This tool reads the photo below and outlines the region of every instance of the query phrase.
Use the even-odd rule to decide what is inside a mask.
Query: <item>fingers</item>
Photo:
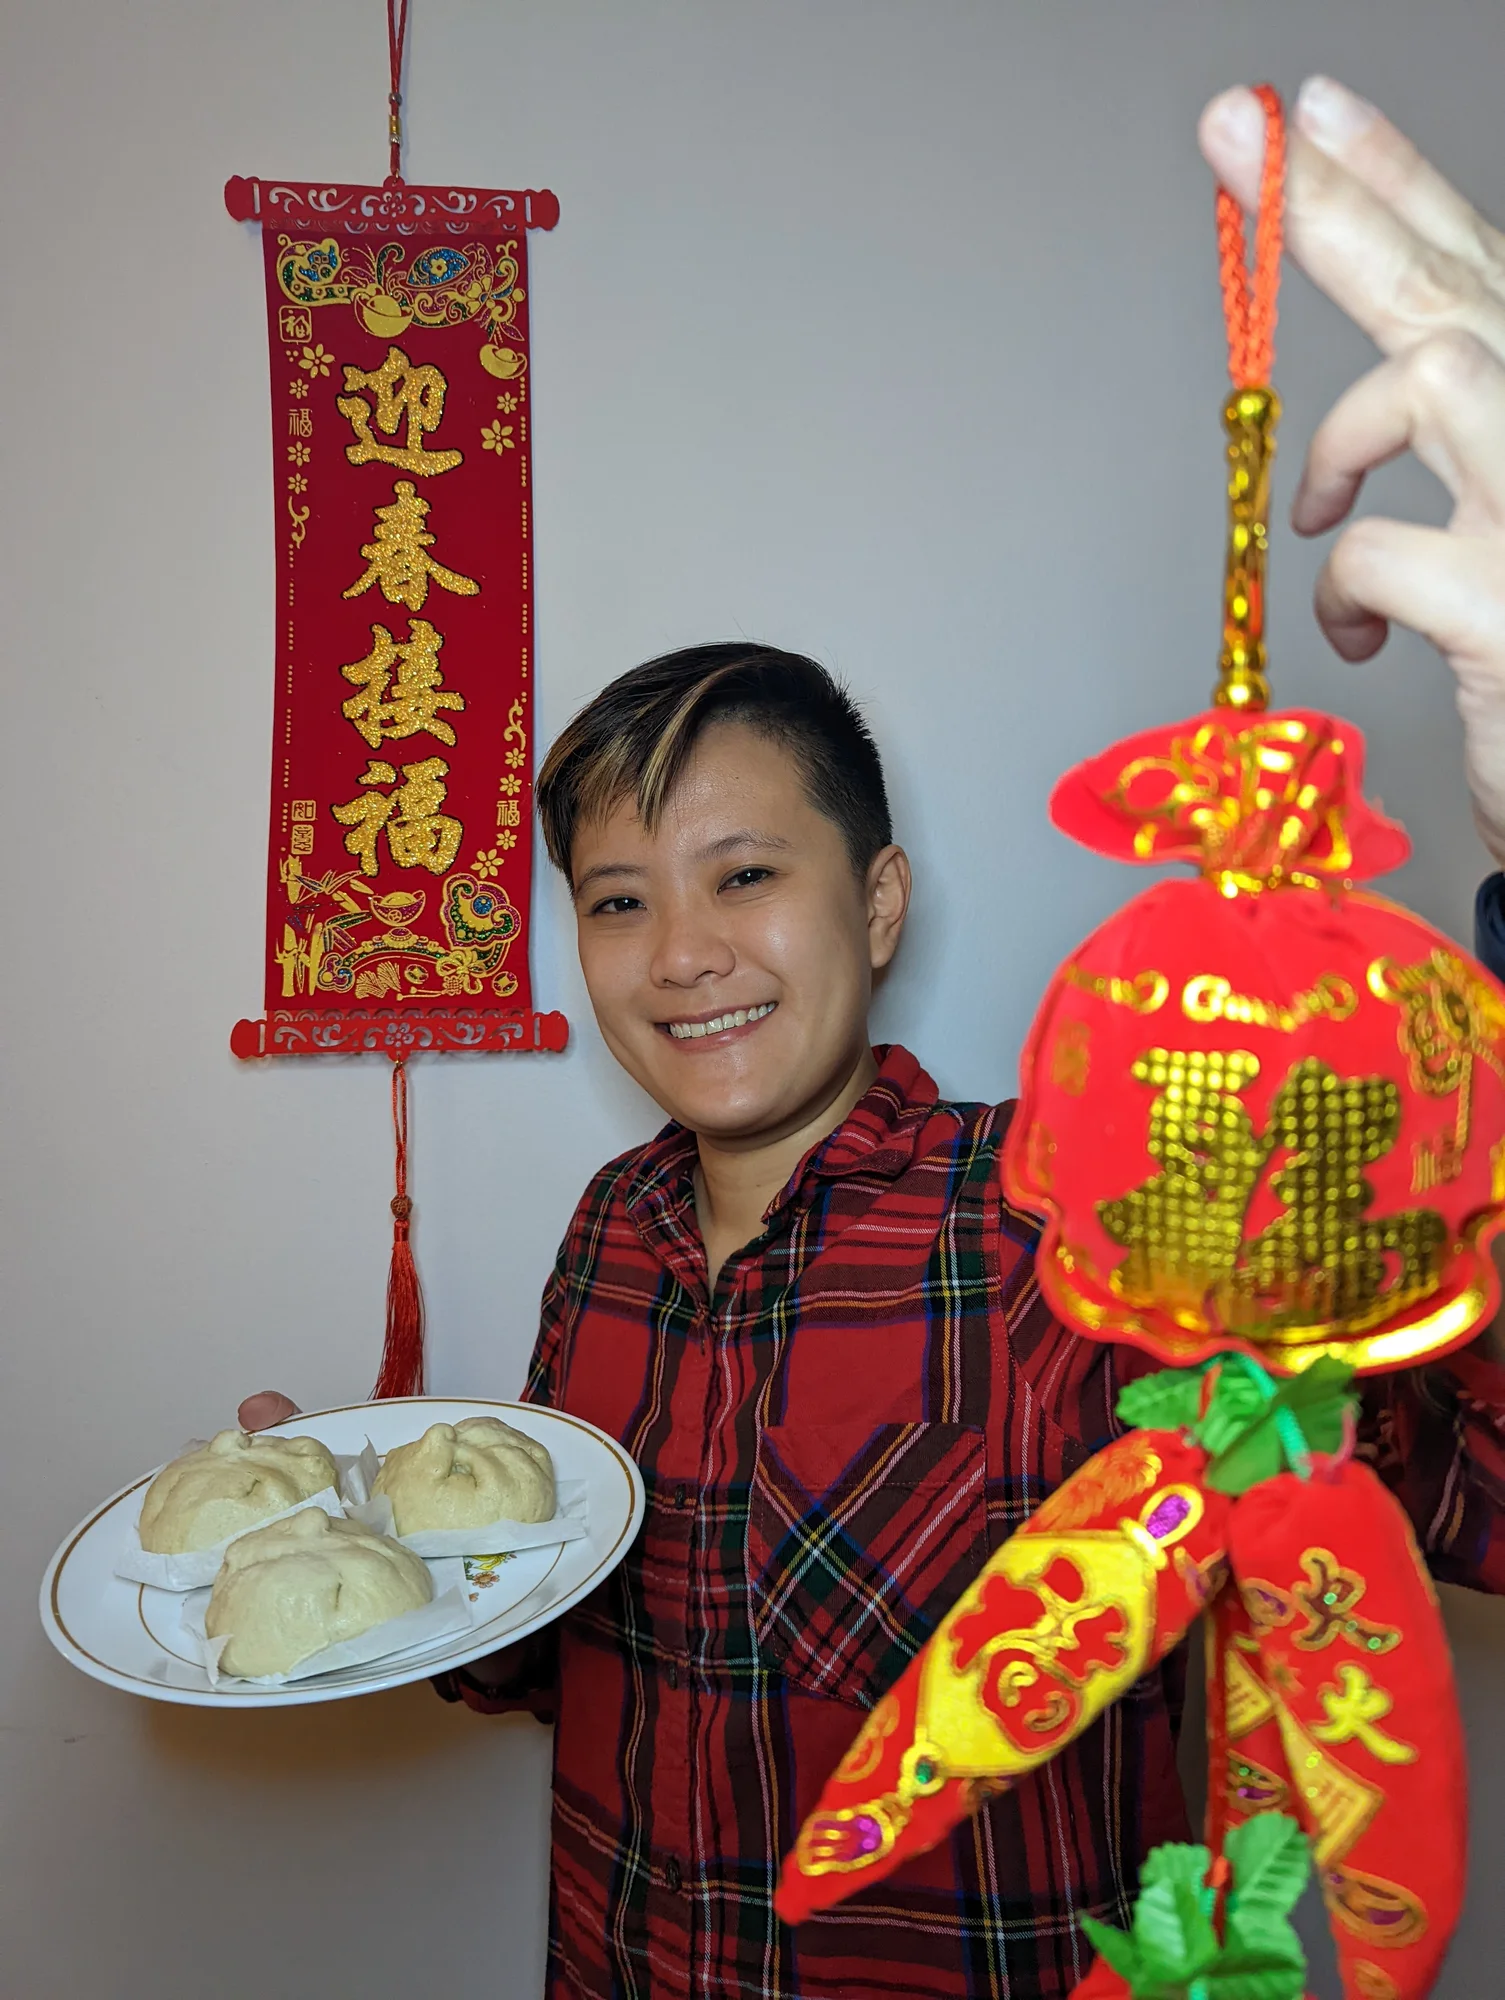
[[[1505,282],[1505,240],[1375,106],[1330,78],[1314,75],[1301,86],[1294,112],[1299,129],[1381,200],[1422,239],[1473,266],[1492,286]]]
[[[237,1414],[237,1421],[242,1430],[253,1432],[286,1422],[300,1413],[298,1406],[289,1398],[279,1392],[265,1391],[252,1395],[240,1404]]]
[[[1461,698],[1489,698],[1499,706],[1505,696],[1505,554],[1495,540],[1368,517],[1351,525],[1337,540],[1317,583],[1315,598],[1317,617],[1332,646],[1347,660],[1366,660],[1382,647],[1391,622],[1398,621],[1421,633],[1445,653],[1459,676]]]
[[[1348,513],[1368,472],[1410,448],[1468,510],[1471,521],[1505,528],[1505,364],[1471,334],[1451,332],[1434,336],[1381,365],[1350,388],[1328,414],[1312,439],[1290,517],[1298,533],[1315,534],[1332,527]]]
[[[1453,327],[1465,328],[1505,357],[1505,277],[1498,295],[1474,265],[1423,235],[1354,173],[1294,125],[1288,132],[1285,239],[1289,253],[1324,292],[1389,354],[1401,351],[1427,334]],[[1250,210],[1256,202],[1263,153],[1264,115],[1253,93],[1240,87],[1212,100],[1198,125],[1202,151],[1218,176]]]

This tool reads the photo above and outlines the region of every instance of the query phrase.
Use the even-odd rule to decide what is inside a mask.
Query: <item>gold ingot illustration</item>
[[[380,338],[392,339],[405,332],[411,323],[412,316],[397,299],[373,286],[359,293],[354,301],[358,316],[367,331]]]
[[[526,367],[526,356],[508,347],[488,343],[480,349],[480,361],[484,369],[498,379],[511,380],[521,375]]]

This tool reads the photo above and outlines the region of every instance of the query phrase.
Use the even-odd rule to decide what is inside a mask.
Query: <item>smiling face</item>
[[[798,763],[787,747],[731,721],[707,728],[651,833],[643,827],[631,796],[577,830],[571,857],[581,963],[597,1020],[613,1055],[674,1119],[725,1147],[770,1145],[820,1120],[870,1064],[867,1021],[874,971],[893,957],[907,906],[909,875],[903,851],[889,846],[858,876],[839,828],[809,803]]]

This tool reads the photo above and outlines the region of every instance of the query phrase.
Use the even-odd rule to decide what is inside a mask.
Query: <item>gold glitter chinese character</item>
[[[1440,1214],[1423,1208],[1365,1220],[1374,1192],[1361,1171],[1395,1144],[1401,1117],[1398,1088],[1384,1077],[1342,1078],[1315,1057],[1294,1064],[1275,1097],[1262,1138],[1238,1094],[1259,1075],[1259,1061],[1252,1053],[1152,1050],[1133,1064],[1134,1077],[1155,1087],[1146,1145],[1164,1171],[1130,1193],[1098,1208],[1106,1232],[1129,1252],[1111,1279],[1116,1291],[1134,1305],[1158,1304],[1200,1325],[1214,1302],[1226,1326],[1253,1334],[1340,1321],[1352,1329],[1374,1323],[1435,1288],[1447,1232]],[[1251,1202],[1275,1154],[1286,1156],[1268,1186],[1286,1212],[1250,1240],[1243,1233]]]
[[[369,565],[362,577],[342,594],[347,600],[363,593],[377,582],[388,602],[405,604],[412,613],[423,610],[431,579],[445,589],[464,596],[479,594],[479,584],[442,566],[426,552],[436,539],[424,526],[430,503],[417,495],[411,481],[397,481],[392,505],[376,509],[378,520],[374,541],[361,547]]]
[[[313,434],[312,412],[307,406],[288,410],[289,431],[292,436],[304,439],[311,438]]]
[[[431,363],[414,367],[401,349],[393,345],[380,369],[368,372],[347,365],[343,370],[346,395],[337,399],[337,407],[354,428],[358,442],[346,447],[346,456],[354,466],[378,461],[425,477],[446,472],[462,463],[463,454],[455,449],[431,452],[424,447],[424,436],[437,428],[443,415],[447,378]],[[402,446],[383,444],[372,434],[371,421],[374,414],[377,428],[388,437],[395,436],[400,420],[406,419],[405,442]],[[358,390],[374,391],[375,408],[360,395],[347,393]]]
[[[440,757],[402,766],[403,784],[394,792],[365,791],[352,801],[330,808],[337,821],[351,829],[345,836],[345,848],[360,860],[362,872],[369,876],[378,873],[377,848],[380,836],[385,830],[391,860],[401,868],[424,867],[438,876],[451,866],[463,837],[463,822],[438,812],[447,795],[448,766]],[[364,786],[394,784],[398,774],[391,764],[373,759],[359,781]]]
[[[521,823],[521,815],[519,801],[514,797],[503,797],[497,802],[497,827],[518,827]]]
[[[363,691],[342,703],[342,711],[372,748],[379,748],[384,739],[401,738],[425,731],[450,746],[456,742],[455,730],[437,711],[463,711],[466,702],[460,693],[444,689],[438,655],[444,639],[427,620],[410,619],[407,643],[396,642],[385,626],[372,626],[373,649],[364,660],[343,666],[342,675]],[[392,683],[393,664],[397,667],[396,683]]]
[[[1309,1057],[1292,1068],[1271,1106],[1264,1158],[1282,1150],[1288,1157],[1269,1185],[1287,1211],[1250,1242],[1226,1309],[1229,1325],[1311,1325],[1339,1321],[1362,1325],[1385,1316],[1435,1289],[1447,1238],[1446,1226],[1436,1210],[1415,1209],[1365,1221],[1374,1191],[1361,1170],[1389,1153],[1400,1133],[1401,1109],[1397,1086],[1385,1077],[1340,1078],[1327,1065]]]
[[[1132,1064],[1133,1077],[1156,1088],[1149,1116],[1148,1150],[1164,1171],[1120,1199],[1103,1204],[1099,1211],[1107,1234],[1129,1250],[1115,1277],[1126,1299],[1195,1312],[1203,1305],[1208,1290],[1230,1278],[1239,1251],[1245,1214],[1265,1158],[1239,1092],[1259,1074],[1259,1059],[1249,1052],[1207,1053],[1153,1049]]]

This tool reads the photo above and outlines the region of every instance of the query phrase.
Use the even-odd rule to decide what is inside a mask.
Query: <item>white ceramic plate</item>
[[[429,1424],[494,1413],[548,1446],[559,1478],[583,1480],[588,1488],[589,1534],[581,1540],[515,1554],[498,1562],[488,1582],[475,1588],[474,1623],[469,1630],[366,1665],[279,1686],[216,1691],[187,1654],[181,1631],[182,1596],[127,1582],[113,1574],[114,1559],[131,1520],[130,1502],[155,1472],[131,1483],[89,1516],[62,1544],[48,1567],[39,1599],[44,1630],[63,1657],[92,1677],[135,1695],[190,1705],[258,1707],[330,1701],[402,1685],[484,1656],[555,1620],[600,1583],[624,1557],[644,1517],[644,1487],[637,1467],[620,1445],[593,1426],[563,1413],[510,1402],[410,1397],[306,1414],[273,1429],[279,1435],[312,1435],[336,1453],[357,1454],[369,1437],[379,1454],[418,1436]]]

